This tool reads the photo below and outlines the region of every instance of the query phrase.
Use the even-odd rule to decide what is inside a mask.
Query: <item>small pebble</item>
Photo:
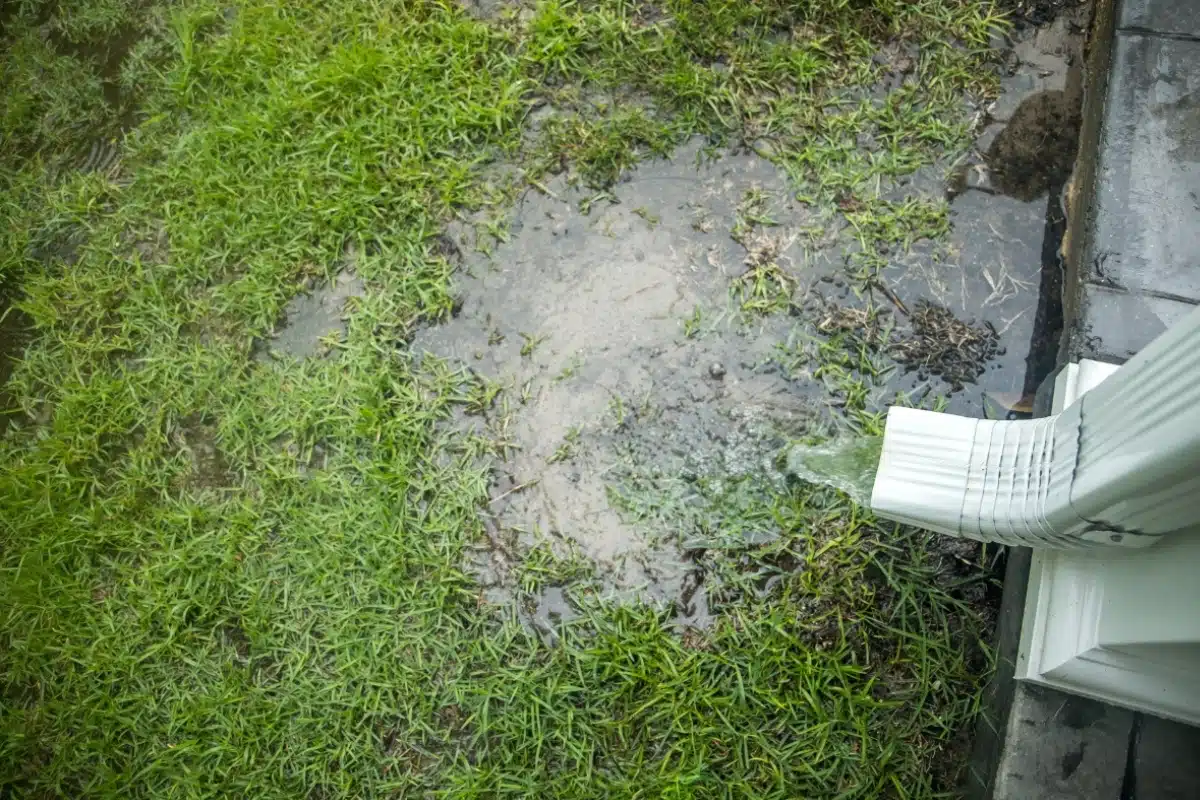
[[[724,378],[726,374],[726,370],[722,364],[718,362],[715,362],[709,366],[709,373],[710,377],[716,380],[720,380]]]

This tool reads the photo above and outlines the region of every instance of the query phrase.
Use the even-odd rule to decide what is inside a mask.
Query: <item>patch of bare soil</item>
[[[492,542],[512,551],[544,540],[578,552],[600,567],[611,586],[671,600],[680,596],[689,567],[675,542],[665,542],[634,522],[612,502],[612,478],[634,461],[665,465],[725,446],[748,415],[762,414],[782,423],[808,411],[809,402],[770,361],[792,322],[785,317],[742,318],[729,295],[730,283],[746,269],[747,251],[729,235],[747,193],[764,198],[775,216],[800,223],[808,212],[789,199],[785,180],[772,165],[752,155],[731,156],[697,167],[702,147],[698,141],[668,162],[649,163],[613,191],[614,201],[588,205],[589,194],[558,181],[523,198],[508,240],[488,256],[478,252],[474,229],[459,230],[455,247],[464,257],[458,288],[463,303],[456,319],[420,332],[413,349],[454,361],[507,386],[505,398],[476,422],[505,446],[498,481],[486,525]],[[774,269],[798,273],[814,257],[795,247],[772,252]],[[503,560],[484,553],[479,566],[484,581],[502,589],[507,582]],[[694,589],[682,605],[694,606]]]
[[[180,479],[180,488],[192,491],[230,488],[236,484],[227,462],[217,443],[217,426],[213,420],[202,415],[193,415],[182,421],[172,436],[174,443],[190,462],[188,472]]]
[[[784,366],[780,348],[797,337],[845,334],[897,369],[885,389],[948,395],[955,412],[985,415],[984,396],[1003,391],[1021,396],[1034,339],[1047,219],[1061,164],[1049,164],[1051,175],[1015,184],[1022,160],[1054,133],[1061,162],[1067,158],[1074,117],[1070,112],[1068,27],[1051,36],[1038,29],[1015,33],[1015,58],[1005,94],[980,114],[979,140],[959,163],[939,163],[883,191],[886,199],[951,197],[951,232],[946,242],[918,241],[858,292],[848,268],[855,241],[842,208],[816,208],[795,200],[785,176],[760,156],[744,153],[709,157],[700,141],[680,149],[672,159],[644,163],[604,197],[557,180],[524,196],[506,232],[498,237],[493,224],[463,222],[444,242],[445,253],[459,262],[456,292],[461,301],[453,320],[418,331],[411,349],[503,387],[494,402],[461,421],[493,444],[496,457],[492,502],[482,512],[486,536],[467,566],[484,586],[484,601],[508,602],[532,548],[550,548],[559,559],[579,558],[596,569],[606,590],[671,603],[684,628],[702,627],[721,598],[701,567],[704,558],[778,536],[769,514],[759,514],[754,498],[782,490],[776,458],[789,439],[828,424],[830,399],[823,382]],[[520,612],[539,631],[571,608],[545,586]],[[906,51],[886,53],[897,75],[904,75]]]
[[[271,338],[260,350],[260,356],[266,357],[268,353],[284,354],[300,358],[325,355],[328,351],[327,343],[330,337],[341,337],[347,330],[346,316],[349,304],[364,294],[364,284],[348,266],[337,274],[331,282],[321,283],[311,280],[306,285],[306,290],[294,297],[285,308],[283,319]]]

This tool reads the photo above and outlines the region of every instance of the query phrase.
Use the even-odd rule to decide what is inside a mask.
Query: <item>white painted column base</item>
[[[1133,551],[1119,548],[1033,551],[1016,674],[1021,679],[1195,725],[1200,725],[1200,530],[1165,536],[1156,546]],[[1086,360],[1063,371],[1056,379],[1053,412],[1061,411],[1118,369],[1111,365]]]

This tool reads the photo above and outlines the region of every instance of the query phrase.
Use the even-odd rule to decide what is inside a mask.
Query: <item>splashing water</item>
[[[870,505],[870,499],[882,446],[882,437],[844,435],[817,445],[794,445],[787,455],[787,470],[805,482],[832,487],[843,492],[856,504],[866,507]]]

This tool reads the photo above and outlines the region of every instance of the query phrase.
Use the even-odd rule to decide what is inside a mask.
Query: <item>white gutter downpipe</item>
[[[871,498],[871,509],[881,517],[950,535],[990,542],[1058,549],[1097,546],[1145,547],[1167,534],[1200,527],[1200,312],[1197,308],[1080,399],[1054,416],[1025,421],[980,420],[900,407],[889,410],[880,460]]]

